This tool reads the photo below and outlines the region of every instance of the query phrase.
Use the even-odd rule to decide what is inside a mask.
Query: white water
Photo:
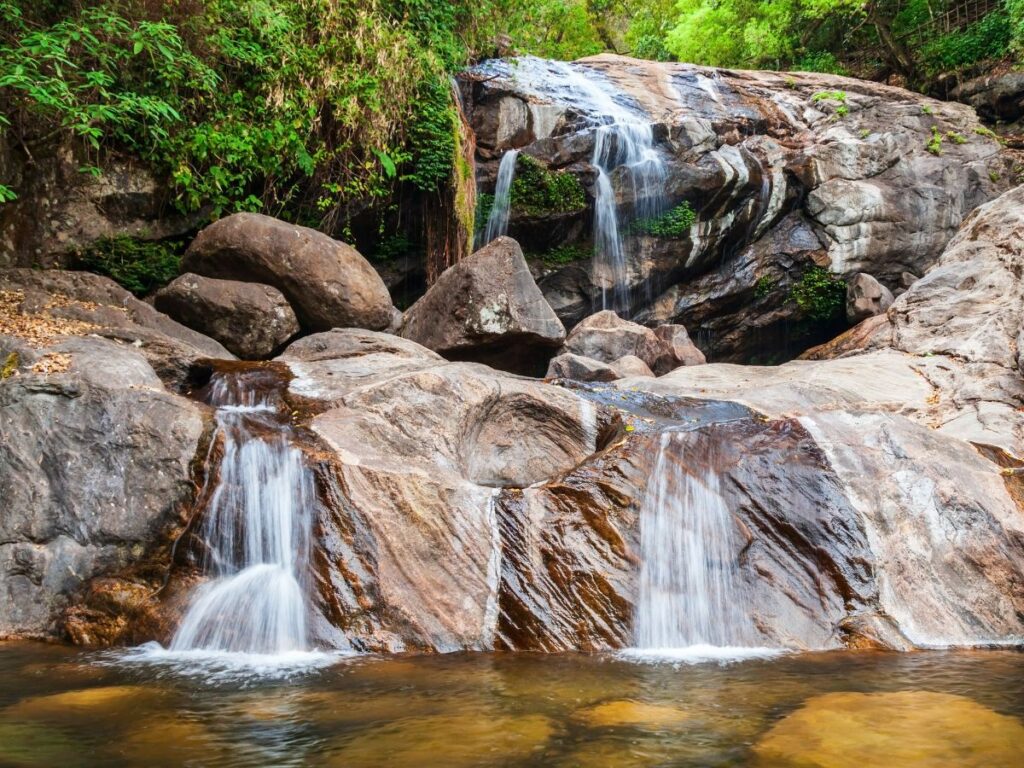
[[[720,661],[772,655],[781,651],[760,647],[745,603],[739,570],[737,540],[731,513],[721,493],[719,477],[711,468],[697,473],[686,470],[685,433],[662,433],[657,458],[641,510],[641,555],[640,590],[635,623],[636,647],[625,653],[629,656],[681,662]]]
[[[217,439],[223,440],[223,457],[206,512],[201,533],[207,547],[206,570],[214,577],[197,589],[169,649],[173,653],[292,655],[309,651],[306,622],[305,573],[308,564],[315,490],[312,472],[305,466],[301,452],[289,443],[288,434],[272,403],[246,388],[244,378],[233,382],[230,374],[216,374],[208,402],[216,407]]]
[[[513,149],[506,152],[502,157],[499,166],[493,203],[482,240],[476,245],[482,246],[507,233],[511,202],[511,190],[518,158],[519,152]]]
[[[590,124],[585,130],[595,130],[595,145],[591,161],[597,172],[593,234],[595,251],[594,280],[601,290],[601,307],[629,315],[631,307],[627,224],[632,219],[652,217],[664,212],[666,201],[664,195],[666,166],[655,146],[653,127],[647,115],[631,102],[599,73],[579,63],[547,61],[530,57],[521,57],[504,74],[514,80],[520,89],[556,104],[568,104],[581,113]],[[622,185],[628,185],[634,202],[630,210],[622,217],[618,200]],[[495,216],[499,194],[497,190],[491,216]],[[503,62],[494,62],[495,67],[510,66]],[[490,240],[490,220],[486,237]],[[508,154],[501,159],[503,166]]]

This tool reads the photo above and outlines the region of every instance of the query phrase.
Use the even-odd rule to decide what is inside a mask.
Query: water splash
[[[279,416],[271,395],[248,386],[244,374],[215,373],[206,402],[216,407],[217,439],[223,442],[223,456],[207,508],[201,533],[206,545],[205,570],[215,578],[198,588],[170,645],[170,651],[263,654],[287,654],[309,651],[306,623],[305,581],[310,552],[312,515],[316,500],[313,474],[305,464],[301,451],[290,443],[287,421]]]
[[[511,190],[519,154],[518,150],[513,149],[504,153],[499,166],[493,203],[483,235],[478,241],[477,247],[484,246],[498,237],[507,234],[511,203]]]
[[[686,467],[686,433],[666,432],[661,435],[657,458],[641,510],[641,555],[640,590],[635,624],[636,646],[628,655],[684,662],[715,660],[719,661],[770,655],[781,651],[759,647],[742,589],[738,559],[738,546],[732,516],[722,494],[718,475],[712,468],[696,473]]]

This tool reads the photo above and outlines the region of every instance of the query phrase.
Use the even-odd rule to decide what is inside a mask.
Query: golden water
[[[635,663],[611,656],[479,654],[396,658],[354,657],[289,680],[211,677],[203,671],[187,676],[166,667],[111,661],[118,657],[38,644],[0,642],[0,766],[382,766],[617,766],[936,766],[1020,766],[1024,758],[1024,654],[1010,651],[895,653],[850,652],[797,655],[727,665],[670,666]]]

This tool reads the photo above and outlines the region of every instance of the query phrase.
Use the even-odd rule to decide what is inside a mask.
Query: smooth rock
[[[209,277],[267,284],[281,291],[293,308],[305,331],[325,331],[335,327],[358,327],[376,330],[387,328],[392,319],[392,304],[386,287],[376,271],[355,249],[320,232],[259,214],[237,213],[222,219],[203,229],[189,247],[182,260],[182,270]]]
[[[645,361],[634,355],[627,355],[611,362],[610,366],[615,372],[619,378],[634,377],[653,377],[654,373]]]
[[[849,323],[856,324],[863,320],[883,313],[892,305],[894,298],[890,291],[869,274],[863,273],[856,273],[847,284],[846,316]]]
[[[969,768],[1010,768],[1019,764],[1021,751],[1024,747],[1024,725],[1018,719],[997,713],[966,697],[930,691],[900,691],[889,693],[831,693],[809,699],[800,709],[784,718],[753,746],[758,766],[797,765],[818,768],[859,768],[866,765],[938,766],[953,765]]]
[[[616,700],[603,703],[574,713],[572,718],[594,728],[621,727],[660,731],[684,726],[693,718],[691,714],[678,708],[629,700]]]
[[[542,371],[552,350],[558,347],[565,338],[565,330],[534,281],[518,244],[510,238],[500,237],[467,258],[446,270],[424,296],[406,312],[401,335],[452,359],[485,362],[500,369],[522,372]]]
[[[271,286],[210,278],[188,273],[179,277],[155,294],[154,307],[187,326],[219,341],[234,354],[243,359],[265,359],[300,330],[294,312],[281,292]]]

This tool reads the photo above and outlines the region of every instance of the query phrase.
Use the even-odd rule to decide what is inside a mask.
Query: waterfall
[[[634,204],[633,217],[637,219],[649,218],[661,213],[664,205],[663,189],[666,175],[665,163],[654,148],[653,127],[648,123],[625,121],[599,127],[596,132],[592,163],[598,172],[595,194],[594,235],[596,263],[607,272],[601,283],[601,308],[613,310],[621,314],[628,314],[632,308],[628,287],[628,265],[624,227],[619,219],[617,197],[610,174],[618,167],[627,168]]]
[[[253,390],[251,379],[242,374],[217,372],[208,389],[207,403],[216,407],[216,440],[222,441],[223,455],[201,529],[206,548],[203,567],[214,577],[196,590],[181,624],[171,643],[170,651],[198,651],[261,654],[283,654],[308,649],[304,584],[309,560],[312,516],[316,498],[313,474],[305,465],[301,451],[289,442],[288,423],[269,395]]]
[[[480,247],[507,233],[511,202],[511,190],[519,152],[514,149],[504,153],[500,162],[498,172],[493,203],[482,239],[476,246]]]
[[[737,558],[739,549],[732,515],[721,492],[719,476],[711,467],[695,472],[686,468],[686,433],[666,432],[661,435],[656,461],[640,512],[641,554],[640,586],[635,622],[636,647],[630,654],[697,660],[771,655],[774,651],[756,646],[757,638],[744,597]]]

